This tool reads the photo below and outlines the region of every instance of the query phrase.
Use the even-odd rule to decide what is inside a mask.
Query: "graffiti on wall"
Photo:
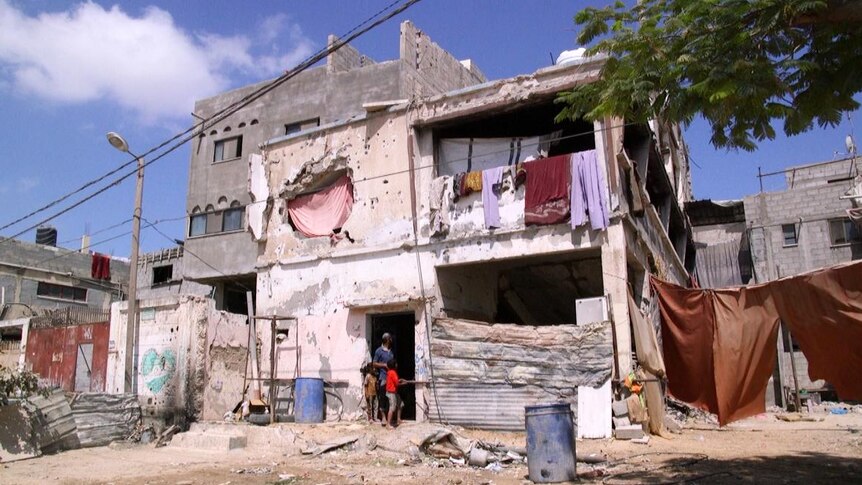
[[[176,355],[172,349],[165,349],[161,354],[155,349],[151,348],[143,355],[141,367],[141,373],[145,384],[150,391],[154,393],[159,393],[175,374],[176,368]]]

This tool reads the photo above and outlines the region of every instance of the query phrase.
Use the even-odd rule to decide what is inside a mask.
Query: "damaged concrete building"
[[[214,286],[218,309],[246,314],[245,288],[255,288],[258,247],[246,234],[246,209],[255,214],[266,202],[251,195],[247,187],[248,155],[260,152],[258,146],[264,141],[364,115],[367,103],[435,94],[485,81],[485,77],[469,60],[459,61],[438,46],[408,21],[401,25],[399,59],[377,63],[347,44],[329,55],[325,65],[302,72],[216,124],[207,126],[193,143],[190,163],[187,208],[189,216],[188,235],[184,247],[197,258],[185,258],[182,273],[183,279]],[[196,102],[194,114],[208,119],[271,82],[265,81]],[[335,43],[338,39],[330,35],[329,44]]]
[[[403,392],[405,419],[436,420],[473,427],[524,429],[524,404],[563,400],[574,402],[583,421],[579,436],[608,436],[612,385],[636,366],[628,303],[629,290],[640,306],[649,306],[647,287],[649,274],[686,286],[695,261],[691,230],[681,208],[692,197],[687,152],[678,127],[659,122],[640,124],[616,120],[555,122],[557,93],[596,79],[604,62],[602,58],[582,58],[572,63],[542,69],[533,74],[475,85],[439,94],[412,92],[407,101],[374,103],[364,114],[263,141],[260,153],[249,156],[250,199],[267,203],[249,206],[247,220],[256,246],[257,314],[296,316],[281,329],[291,337],[277,341],[276,378],[319,377],[330,383],[329,411],[356,418],[362,411],[361,366],[370,359],[384,332],[391,334],[401,377],[415,382]],[[402,41],[401,59],[421,58],[422,44]],[[271,341],[268,328],[258,330],[261,342]],[[269,369],[268,352],[263,352],[261,369]]]

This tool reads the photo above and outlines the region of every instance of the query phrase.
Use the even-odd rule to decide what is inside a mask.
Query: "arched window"
[[[235,200],[230,203],[230,208],[224,211],[222,223],[222,230],[226,232],[229,231],[243,230],[243,219],[244,209],[238,201]]]
[[[200,206],[195,206],[190,217],[189,228],[189,237],[199,236],[206,234],[207,222],[207,218],[206,214],[202,213]]]

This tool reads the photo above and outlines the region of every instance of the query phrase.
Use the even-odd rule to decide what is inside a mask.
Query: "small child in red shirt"
[[[386,395],[389,402],[389,407],[387,419],[387,427],[392,428],[392,421],[397,411],[397,419],[396,426],[401,425],[401,401],[398,392],[398,386],[402,384],[403,380],[399,379],[397,372],[397,363],[395,359],[391,359],[387,364],[388,369],[386,377]]]

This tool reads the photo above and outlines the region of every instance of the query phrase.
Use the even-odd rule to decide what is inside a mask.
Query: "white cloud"
[[[169,12],[151,6],[139,17],[132,17],[117,6],[107,9],[89,2],[79,4],[68,11],[29,16],[4,0],[0,0],[0,89],[9,86],[22,93],[58,102],[79,103],[106,99],[135,112],[148,122],[162,121],[166,118],[185,118],[192,109],[194,100],[226,90],[232,86],[232,78],[251,75],[261,78],[277,75],[312,53],[313,45],[285,15],[277,15],[264,21],[254,36],[224,36],[208,32],[190,33],[175,24]],[[281,45],[289,45],[289,50],[282,50]]]
[[[18,193],[24,194],[29,192],[40,184],[40,180],[36,177],[21,177],[16,182],[16,188]]]

